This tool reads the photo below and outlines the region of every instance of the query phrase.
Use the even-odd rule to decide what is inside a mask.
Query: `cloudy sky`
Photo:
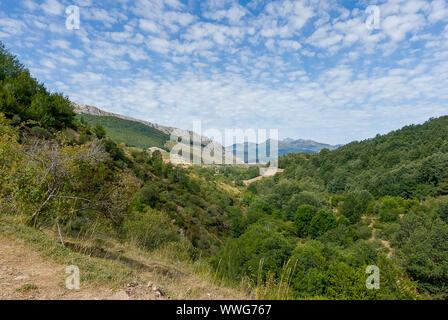
[[[73,101],[97,106],[105,110],[179,128],[192,128],[194,120],[202,120],[204,128],[278,128],[280,137],[307,138],[334,144],[367,138],[448,113],[448,3],[444,0],[367,1],[219,0],[0,0],[0,38],[50,90],[64,93]],[[67,29],[66,22],[73,22],[66,8],[74,5],[80,9],[80,29]]]

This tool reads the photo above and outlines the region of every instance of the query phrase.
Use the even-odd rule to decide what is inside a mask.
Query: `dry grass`
[[[183,250],[170,247],[149,252],[141,249],[132,244],[121,244],[109,239],[76,239],[64,238],[64,247],[60,242],[58,236],[50,231],[43,232],[18,224],[9,217],[1,217],[0,222],[0,239],[1,255],[0,270],[9,270],[11,280],[18,277],[24,281],[18,281],[16,286],[9,286],[10,290],[2,290],[1,299],[178,299],[250,299],[250,294],[238,287],[227,286],[216,280],[216,274],[204,260],[192,261],[175,253]],[[81,290],[76,292],[65,290],[65,266],[74,265],[79,267],[81,275]],[[25,274],[24,279],[20,278],[20,274]],[[26,289],[31,286],[33,290]]]

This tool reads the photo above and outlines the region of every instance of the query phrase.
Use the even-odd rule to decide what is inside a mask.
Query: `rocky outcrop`
[[[94,106],[71,102],[75,112],[79,114],[87,114],[99,116],[111,116],[127,120],[138,122],[154,128],[169,135],[175,130],[177,131],[179,135],[189,135],[196,139],[200,140],[205,145],[209,144],[212,140],[205,136],[198,135],[198,134],[188,130],[185,130],[172,127],[164,126],[154,123],[118,114],[105,111],[98,108]]]

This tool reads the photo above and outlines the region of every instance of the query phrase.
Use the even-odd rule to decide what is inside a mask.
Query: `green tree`
[[[409,237],[400,249],[400,253],[404,260],[404,264],[408,272],[414,279],[418,280],[418,284],[421,289],[425,289],[442,298],[448,298],[448,225],[438,218],[432,224],[426,227],[421,226],[413,230]]]
[[[439,203],[439,205],[436,212],[443,221],[448,224],[448,197],[447,199],[441,200]]]
[[[325,291],[325,287],[326,271],[328,267],[328,263],[326,258],[324,245],[318,241],[313,240],[303,244],[299,244],[293,251],[290,259],[292,264],[296,266],[291,285],[295,294],[299,298],[310,297],[323,295]]]
[[[302,205],[297,208],[297,211],[295,217],[295,224],[297,232],[297,235],[301,237],[307,237],[310,226],[311,221],[316,211],[314,207],[310,205]]]
[[[97,138],[101,140],[102,139],[106,136],[106,132],[105,128],[98,123],[97,122],[94,128],[93,127],[93,132]]]
[[[272,220],[264,219],[248,227],[247,231],[240,237],[229,241],[223,251],[215,260],[217,265],[221,260],[219,272],[233,279],[240,278],[246,275],[254,281],[260,276],[264,281],[268,271],[277,276],[281,274],[282,268],[284,264],[288,259],[293,248],[292,244],[279,231],[279,224]]]
[[[362,215],[366,213],[368,208],[369,204],[373,199],[368,191],[362,191],[360,192],[354,192],[348,193],[345,197],[340,209],[341,214],[348,218],[352,224],[359,222]]]
[[[336,227],[337,223],[336,224],[336,219],[334,215],[331,211],[325,210],[319,210],[313,217],[310,223],[309,233],[311,237],[316,238],[322,235],[332,228]]]

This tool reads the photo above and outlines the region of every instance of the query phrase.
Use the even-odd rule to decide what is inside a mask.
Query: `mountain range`
[[[224,148],[220,143],[213,141],[209,138],[191,131],[162,125],[114,113],[108,112],[94,106],[84,104],[72,103],[75,112],[81,115],[83,119],[92,125],[98,123],[106,129],[108,135],[119,143],[124,143],[128,145],[146,149],[153,147],[161,148],[168,151],[173,147],[170,143],[170,135],[174,130],[183,135],[188,135],[202,141],[202,145],[205,146],[212,142],[216,148],[222,148],[225,155],[234,157],[236,163],[241,163],[243,158],[245,163],[254,163],[259,162],[264,163],[270,161],[270,154],[261,155],[261,150],[265,150],[269,146],[271,139],[259,144],[253,143],[235,144],[232,146]],[[337,149],[340,145],[335,146],[310,140],[288,138],[283,140],[278,141],[278,156],[282,156],[287,154],[303,152],[310,153],[317,153],[326,148],[330,150]],[[256,154],[259,149],[260,155]]]
[[[271,157],[268,150],[273,140],[268,140],[260,144],[249,142],[235,144],[227,148],[227,150],[231,149],[233,154],[237,157],[243,159],[245,163],[264,162],[269,162]],[[318,153],[323,149],[335,150],[342,145],[331,145],[310,140],[286,138],[286,139],[277,141],[278,145],[278,156],[280,157],[292,153]]]

